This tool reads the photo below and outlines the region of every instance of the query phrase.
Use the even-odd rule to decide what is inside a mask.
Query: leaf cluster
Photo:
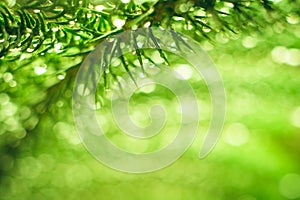
[[[186,33],[193,36],[199,40],[207,39],[219,32],[226,32],[237,33],[244,30],[257,29],[272,23],[280,18],[279,9],[274,7],[271,1],[265,0],[183,0],[162,0],[138,2],[132,0],[127,3],[120,1],[71,0],[36,0],[32,1],[22,0],[17,2],[11,9],[5,4],[0,4],[0,57],[7,61],[13,61],[22,58],[22,54],[27,53],[38,56],[53,52],[65,56],[74,56],[90,52],[100,41],[120,31],[125,30],[152,26],[170,28]],[[124,25],[120,26],[116,25],[117,20],[124,21]],[[81,50],[74,51],[73,47],[77,47]]]

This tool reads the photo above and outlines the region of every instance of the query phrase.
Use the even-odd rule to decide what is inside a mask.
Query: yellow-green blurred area
[[[0,199],[126,199],[141,199],[150,200],[154,199],[251,200],[267,200],[300,199],[300,35],[299,16],[294,13],[286,19],[290,25],[285,27],[275,24],[261,32],[239,35],[230,40],[217,33],[214,46],[207,41],[202,43],[203,47],[213,59],[223,79],[227,97],[227,113],[223,133],[213,151],[204,159],[198,158],[200,148],[208,126],[211,112],[209,94],[202,79],[191,79],[197,94],[201,110],[199,132],[193,144],[179,160],[170,166],[156,172],[136,175],[119,172],[109,168],[100,163],[84,148],[75,129],[71,108],[73,80],[67,82],[64,71],[71,63],[79,63],[78,58],[62,58],[52,55],[39,58],[24,67],[10,66],[6,63],[1,63],[0,72],[0,182]],[[140,143],[134,142],[137,146],[128,145],[131,141],[125,138],[113,138],[115,143],[128,150],[141,152],[166,145],[171,137],[174,129],[170,128],[168,137],[159,137],[163,144],[151,143],[149,149],[145,149],[146,142]],[[142,103],[130,106],[130,113],[144,126],[150,119],[141,114],[150,110]],[[105,122],[107,132],[115,125],[112,119],[99,116],[99,121]],[[165,97],[169,92],[157,86],[155,95]],[[187,78],[194,77],[180,65],[174,64]],[[42,100],[50,103],[51,98],[55,103],[49,111],[45,108],[48,104],[39,104]],[[166,106],[175,105],[175,98],[164,99]],[[144,93],[150,96],[154,88],[144,88]],[[52,84],[61,82],[60,87],[48,89]],[[179,121],[176,115],[168,121]],[[61,93],[62,87],[66,87]]]

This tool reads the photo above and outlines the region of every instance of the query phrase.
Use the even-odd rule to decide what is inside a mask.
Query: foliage
[[[11,9],[1,3],[1,17],[0,15],[1,27],[0,39],[2,44],[1,47],[0,57],[5,57],[5,60],[13,60],[20,59],[22,53],[32,53],[36,56],[40,56],[53,51],[64,56],[73,56],[86,53],[103,39],[121,30],[133,29],[145,26],[158,26],[195,33],[195,37],[206,38],[213,34],[209,32],[230,31],[236,33],[246,29],[254,29],[271,24],[281,16],[278,12],[274,12],[276,9],[270,1],[234,1],[230,0],[214,1],[187,1],[183,0],[177,1],[148,1],[137,3],[133,1],[129,1],[125,3],[121,1],[111,1],[99,2],[83,0],[70,0],[66,1],[56,0],[51,1],[45,0],[26,1],[18,1]],[[73,51],[72,47],[76,47],[80,49],[78,53]]]
[[[66,1],[58,0],[20,0],[18,1],[6,1],[9,3],[0,5],[0,21],[1,25],[0,40],[0,63],[8,68],[2,70],[11,73],[34,62],[43,62],[40,67],[48,67],[47,72],[52,71],[52,76],[60,76],[62,81],[52,81],[47,84],[47,100],[43,102],[45,108],[49,108],[51,96],[59,96],[58,89],[62,94],[66,86],[65,82],[72,82],[81,63],[87,54],[91,52],[99,42],[121,31],[152,26],[166,28],[170,28],[191,36],[200,41],[208,40],[213,42],[215,37],[224,37],[222,33],[227,34],[227,38],[244,30],[253,30],[258,31],[265,26],[275,23],[283,23],[285,14],[270,1],[266,0],[244,1],[223,0],[219,1],[212,0],[190,1],[185,0],[171,1],[160,0],[128,1],[70,0]],[[109,68],[104,75],[105,85],[109,85],[109,79],[117,80],[117,72],[112,72]],[[122,63],[127,72],[133,64],[128,58],[122,58]],[[142,60],[150,58],[142,52],[137,52],[136,56],[141,66],[143,65]],[[113,44],[106,51],[115,52],[121,42],[116,41],[117,45]],[[55,63],[61,58],[66,62],[65,66],[59,66]],[[51,58],[49,63],[40,60],[45,56]],[[149,32],[149,37],[155,42],[158,38]],[[177,45],[181,38],[173,38]],[[161,57],[165,58],[164,53],[160,53]]]

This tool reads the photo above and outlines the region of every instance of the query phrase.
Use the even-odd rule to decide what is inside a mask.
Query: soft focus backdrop
[[[197,90],[202,113],[199,133],[191,148],[175,164],[156,172],[137,175],[122,173],[111,169],[96,161],[82,145],[74,127],[71,106],[73,81],[64,81],[65,73],[63,68],[71,63],[79,63],[75,58],[63,58],[51,55],[37,58],[23,66],[13,66],[14,70],[10,72],[11,66],[1,61],[0,74],[0,142],[1,146],[0,159],[0,199],[146,199],[144,200],[161,199],[248,200],[267,200],[300,199],[300,25],[300,16],[291,10],[287,19],[288,25],[275,24],[267,27],[262,31],[227,36],[223,34],[216,34],[212,41],[205,40],[200,43],[214,61],[223,78],[227,96],[227,114],[223,132],[216,147],[209,156],[202,160],[198,159],[199,150],[208,126],[211,112],[209,94],[202,80],[191,78],[191,82]],[[45,112],[44,104],[36,104],[45,98],[47,91],[57,89],[50,86],[58,80],[64,80],[60,83],[65,86],[64,90],[59,89],[46,99],[55,99],[55,105]],[[122,140],[114,141],[128,150],[145,150],[143,145],[133,147]],[[136,110],[137,120],[144,109],[141,104],[136,108],[131,105],[131,109]],[[106,120],[107,127],[114,126],[113,121]],[[188,71],[181,70],[189,78],[193,76]],[[161,96],[167,95],[165,90],[157,90],[162,92]],[[166,104],[172,104],[172,98]],[[172,63],[177,67],[178,63]]]

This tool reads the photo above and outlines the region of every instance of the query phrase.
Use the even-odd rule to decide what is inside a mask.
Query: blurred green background
[[[1,63],[0,74],[0,142],[1,146],[0,159],[0,199],[166,199],[243,200],[267,200],[300,199],[300,67],[300,17],[294,13],[287,18],[289,26],[285,27],[275,24],[261,32],[237,35],[230,39],[218,33],[215,38],[216,43],[212,44],[208,41],[203,41],[201,45],[213,59],[223,78],[227,96],[227,114],[223,132],[216,147],[209,156],[202,160],[198,159],[199,150],[211,115],[209,95],[203,82],[196,79],[190,81],[194,84],[202,83],[198,94],[202,113],[199,133],[192,146],[177,162],[157,172],[137,175],[118,172],[103,165],[94,159],[82,145],[74,127],[71,108],[72,94],[72,82],[62,81],[66,88],[61,94],[58,90],[51,98],[56,100],[50,111],[45,112],[45,106],[37,103],[46,98],[49,85],[64,79],[64,65],[78,62],[75,58],[62,58],[50,56],[40,57],[24,67],[13,66],[15,72],[10,72],[7,63]],[[126,141],[117,140],[126,149]],[[107,120],[108,128],[114,123]]]

